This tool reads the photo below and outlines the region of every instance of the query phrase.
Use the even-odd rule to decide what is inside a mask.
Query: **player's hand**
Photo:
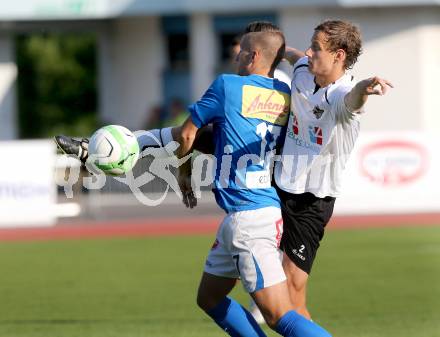
[[[197,204],[197,200],[192,189],[191,182],[191,176],[183,172],[179,172],[178,182],[179,184],[180,189],[182,193],[182,200],[184,204],[187,208],[194,208]]]
[[[364,90],[366,95],[384,95],[387,91],[388,87],[394,88],[393,87],[393,85],[388,81],[384,79],[377,77],[373,77],[366,80],[365,81],[365,86]]]

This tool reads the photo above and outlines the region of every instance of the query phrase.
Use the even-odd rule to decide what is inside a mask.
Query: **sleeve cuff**
[[[193,104],[188,107],[188,109],[190,113],[192,121],[197,128],[200,128],[204,126],[205,125],[197,112],[196,106]]]

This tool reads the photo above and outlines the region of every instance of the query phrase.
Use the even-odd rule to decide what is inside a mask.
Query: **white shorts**
[[[240,278],[247,292],[252,293],[256,291],[284,281],[286,277],[282,267],[282,253],[279,248],[283,227],[281,212],[278,207],[268,207],[260,209],[230,213],[225,217],[218,230],[215,241],[207,258],[205,266],[205,272],[218,276],[230,278]]]

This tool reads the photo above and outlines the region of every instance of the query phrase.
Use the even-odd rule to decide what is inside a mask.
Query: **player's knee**
[[[285,310],[276,310],[272,312],[268,311],[263,311],[262,309],[262,314],[267,324],[270,328],[275,330],[277,326],[278,322],[281,318],[282,317]]]
[[[211,310],[216,307],[219,301],[213,298],[208,295],[201,292],[200,291],[197,295],[196,302],[198,307],[202,309],[203,311],[207,312]]]
[[[266,322],[269,327],[274,330],[276,329],[277,325],[278,322],[281,317],[276,316],[278,315],[269,314],[267,315],[263,315]]]
[[[298,281],[292,278],[289,282],[289,292],[293,295],[295,295],[293,297],[303,298],[305,296],[306,288],[306,283],[301,280],[302,281]]]
[[[198,307],[205,311],[207,311],[209,310],[208,305],[209,307],[208,302],[204,296],[199,292],[197,295],[196,302]]]

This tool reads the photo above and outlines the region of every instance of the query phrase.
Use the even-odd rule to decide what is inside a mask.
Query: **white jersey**
[[[291,107],[284,145],[280,160],[275,163],[275,179],[278,186],[285,191],[296,194],[309,192],[320,198],[327,196],[338,196],[341,185],[341,177],[349,155],[353,148],[359,132],[359,114],[349,112],[345,104],[344,97],[355,85],[352,76],[346,74],[332,84],[322,88],[316,85],[314,77],[308,70],[308,57],[303,57],[294,65],[292,87]]]
[[[274,72],[274,78],[278,79],[280,81],[286,83],[291,89],[291,82],[292,80],[288,74],[282,70],[277,68]]]

